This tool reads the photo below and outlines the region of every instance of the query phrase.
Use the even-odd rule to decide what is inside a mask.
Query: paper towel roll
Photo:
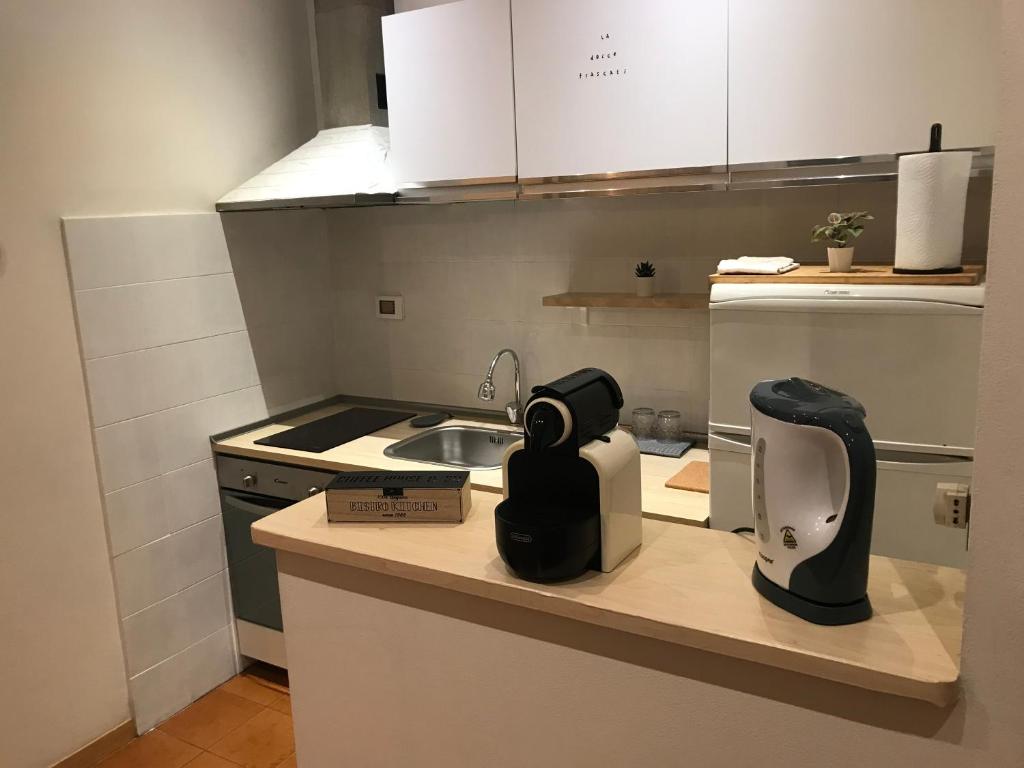
[[[895,268],[904,270],[927,271],[955,269],[961,264],[964,219],[968,184],[972,161],[972,151],[956,152],[936,152],[907,155],[900,158],[899,163]]]

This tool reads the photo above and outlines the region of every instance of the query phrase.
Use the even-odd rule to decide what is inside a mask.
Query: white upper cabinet
[[[464,0],[457,2],[389,16],[382,19],[393,169],[398,184],[475,180],[509,180],[517,176],[510,12],[509,0]]]
[[[723,165],[727,162],[727,0],[512,0],[513,34],[515,49],[515,91],[519,176],[524,179]]]
[[[944,148],[989,146],[995,143],[999,0],[859,0],[845,3],[831,0],[729,0],[729,162],[735,164],[894,153],[926,150],[930,124],[940,121],[944,127]]]

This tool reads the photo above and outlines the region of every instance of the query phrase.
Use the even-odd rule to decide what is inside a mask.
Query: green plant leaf
[[[837,223],[831,224],[816,225],[812,227],[812,242],[817,242],[823,239],[827,239],[838,247],[847,247],[849,242],[862,234],[864,227],[861,222],[873,220],[873,216],[866,211],[856,211],[829,215],[841,217]]]

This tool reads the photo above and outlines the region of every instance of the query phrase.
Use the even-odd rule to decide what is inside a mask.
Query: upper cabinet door
[[[729,164],[737,164],[895,153],[926,150],[930,124],[943,123],[945,148],[990,146],[994,144],[997,74],[998,0],[859,0],[853,4],[819,0],[730,0],[729,95]]]
[[[727,0],[512,0],[519,175],[522,179],[725,165],[727,158]]]
[[[473,180],[512,180],[516,175],[515,125],[509,0],[465,0],[387,17],[382,20],[392,156],[395,177],[399,184]]]

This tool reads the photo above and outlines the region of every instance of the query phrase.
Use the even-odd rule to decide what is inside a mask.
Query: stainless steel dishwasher
[[[259,519],[322,491],[336,473],[252,459],[217,455],[216,465],[227,554],[230,585],[240,654],[282,667],[287,667],[275,554],[274,550],[253,543],[250,528]]]

